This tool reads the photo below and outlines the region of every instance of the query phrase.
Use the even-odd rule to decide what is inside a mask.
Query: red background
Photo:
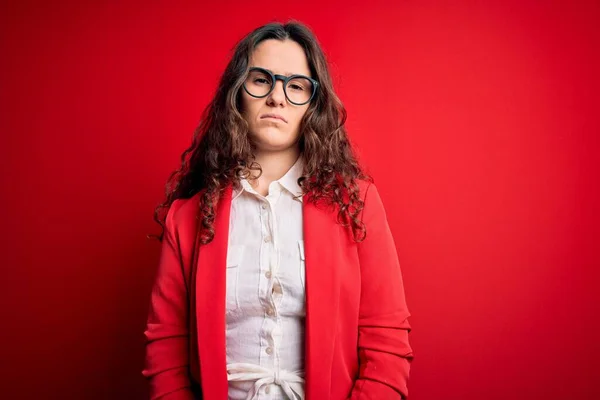
[[[236,41],[253,28],[274,19],[298,18],[313,28],[329,57],[338,91],[349,112],[348,129],[360,155],[378,184],[399,251],[413,324],[412,343],[415,353],[410,385],[413,400],[600,399],[598,296],[598,190],[600,7],[599,2],[369,2],[357,6],[345,2],[287,3],[218,1],[213,4],[162,2],[100,2],[88,4],[3,2],[0,14],[1,65],[0,82],[0,154],[3,204],[0,357],[1,399],[146,399],[147,391],[142,375],[143,333],[151,283],[158,259],[159,244],[144,237],[159,230],[152,220],[153,207],[162,199],[164,181],[178,163]]]

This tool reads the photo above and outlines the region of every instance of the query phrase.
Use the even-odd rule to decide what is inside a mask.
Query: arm
[[[171,206],[167,214],[165,224],[165,230],[158,269],[152,291],[147,321],[147,328],[144,334],[146,338],[145,367],[141,374],[150,381],[150,400],[194,400],[188,374],[189,355],[188,350],[189,331],[187,326],[189,307],[187,293],[183,273],[180,250],[175,238],[173,216],[179,205],[177,199]]]
[[[359,315],[359,336],[358,343],[359,365],[359,375],[351,393],[350,399],[357,400],[376,399],[380,400],[393,399],[403,399],[407,397],[407,384],[410,366],[413,356],[408,340],[408,334],[411,328],[407,319],[410,315],[406,305],[402,277],[396,247],[390,230],[382,201],[374,184],[370,184],[366,190],[363,221],[366,225],[367,235],[364,241],[358,244],[358,252],[361,269],[361,295]]]

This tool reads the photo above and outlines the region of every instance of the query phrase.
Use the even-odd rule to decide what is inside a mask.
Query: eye
[[[303,77],[296,77],[294,78],[288,82],[288,86],[287,88],[291,91],[299,93],[304,92],[308,92],[312,91],[312,86],[311,82],[307,79]]]
[[[290,84],[289,87],[290,88],[293,90],[303,91],[304,89],[303,87],[297,84]]]
[[[253,84],[257,86],[271,85],[271,77],[267,74],[261,71],[255,70],[256,71],[251,71],[247,79],[247,82],[251,82]]]

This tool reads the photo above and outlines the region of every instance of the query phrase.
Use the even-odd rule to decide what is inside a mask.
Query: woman
[[[267,24],[250,33],[238,44],[221,80],[215,97],[207,108],[190,148],[183,155],[181,168],[172,175],[167,186],[167,200],[156,209],[155,218],[163,226],[161,259],[153,288],[146,332],[146,364],[142,374],[150,381],[152,399],[174,400],[179,399],[399,399],[407,397],[407,382],[412,353],[407,337],[410,329],[399,262],[382,203],[372,179],[361,171],[344,130],[345,110],[335,94],[324,55],[314,36],[302,23]],[[157,215],[166,208],[164,223]]]

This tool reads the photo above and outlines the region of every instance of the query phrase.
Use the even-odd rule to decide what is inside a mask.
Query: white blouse
[[[304,399],[304,334],[306,310],[305,305],[305,275],[302,206],[302,199],[292,199],[303,192],[297,182],[303,171],[304,161],[302,155],[283,177],[270,183],[267,197],[259,195],[245,179],[234,187],[231,209],[226,277],[226,356],[229,387],[229,400],[264,399]]]

